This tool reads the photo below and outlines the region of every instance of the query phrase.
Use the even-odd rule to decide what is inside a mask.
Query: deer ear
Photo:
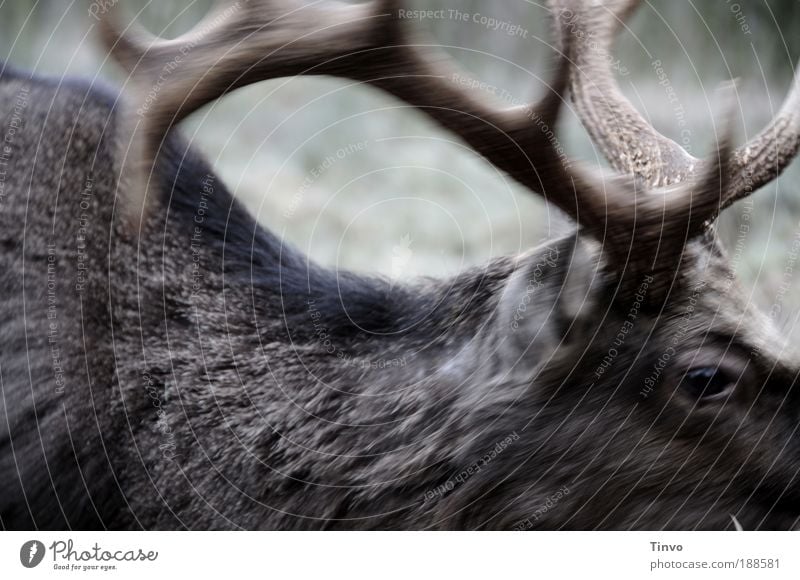
[[[593,242],[580,239],[566,239],[558,245],[539,249],[520,258],[519,264],[507,283],[499,304],[499,334],[505,337],[505,351],[509,358],[522,358],[535,364],[550,357],[553,351],[576,335],[585,326],[584,321],[596,310],[598,290],[602,269],[599,263],[599,250]]]
[[[602,268],[600,261],[601,251],[594,241],[579,238],[573,247],[573,251],[569,255],[570,261],[563,265],[563,278],[560,295],[556,305],[556,311],[559,318],[560,336],[562,340],[567,341],[585,326],[584,322],[597,311],[598,301],[598,294],[601,290]]]

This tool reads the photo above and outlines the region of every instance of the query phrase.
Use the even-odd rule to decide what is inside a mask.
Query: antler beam
[[[500,109],[469,87],[468,78],[441,54],[431,54],[431,48],[413,39],[396,0],[379,0],[355,6],[330,1],[301,7],[276,1],[221,4],[192,31],[174,40],[160,40],[134,26],[123,30],[112,16],[102,20],[102,37],[116,59],[127,69],[141,117],[137,127],[140,169],[150,171],[163,139],[171,127],[196,109],[235,89],[261,80],[296,75],[330,75],[352,79],[378,87],[424,112],[446,128],[461,136],[473,149],[527,187],[539,192],[573,217],[588,225],[588,216],[577,210],[585,192],[573,190],[572,182],[553,143],[538,126],[555,127],[566,84],[569,63],[562,57],[548,95],[537,105]]]

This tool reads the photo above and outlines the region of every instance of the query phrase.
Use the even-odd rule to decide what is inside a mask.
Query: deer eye
[[[682,381],[681,386],[685,392],[695,399],[705,399],[720,398],[730,392],[734,387],[737,379],[723,369],[715,366],[708,366],[693,368],[687,371]]]

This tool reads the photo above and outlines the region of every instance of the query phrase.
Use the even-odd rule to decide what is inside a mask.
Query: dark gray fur
[[[797,363],[782,350],[766,319],[748,306],[721,251],[710,238],[689,245],[676,287],[663,308],[644,307],[600,380],[594,377],[635,303],[635,296],[616,294],[615,280],[605,276],[598,244],[575,234],[519,257],[499,259],[449,280],[427,279],[405,286],[320,268],[257,224],[226,190],[205,162],[173,135],[157,162],[157,207],[139,239],[125,232],[114,219],[116,182],[124,139],[116,134],[114,93],[81,83],[49,81],[5,70],[0,77],[0,131],[6,132],[24,94],[23,126],[15,133],[0,203],[0,524],[7,529],[43,528],[458,529],[730,528],[733,513],[745,529],[794,527],[799,513]],[[694,409],[676,385],[700,345],[750,360],[755,377],[731,401]],[[213,182],[199,246],[202,288],[193,296],[192,238],[205,183]],[[675,335],[680,337],[677,352],[645,398],[642,385]],[[78,290],[79,227],[85,226],[85,284]],[[56,299],[55,318],[48,319],[48,294]],[[684,316],[701,281],[692,316]],[[54,264],[48,290],[48,255]]]

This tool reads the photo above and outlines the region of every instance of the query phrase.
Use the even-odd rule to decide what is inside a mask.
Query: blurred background
[[[334,79],[304,78],[264,82],[241,90],[200,111],[182,124],[181,129],[213,162],[220,176],[261,222],[321,263],[399,278],[450,274],[498,255],[519,253],[571,228],[561,215],[509,180],[417,112],[374,90]],[[800,50],[800,0],[716,0],[712,2],[653,0],[644,2],[617,45],[615,56],[621,88],[660,131],[687,145],[696,156],[709,152],[713,145],[712,121],[719,102],[714,93],[720,82],[739,77],[739,136],[741,140],[754,136],[777,111],[789,87]],[[553,54],[544,4],[525,0],[410,0],[409,8],[446,11],[443,17],[419,18],[418,25],[476,78],[515,100],[535,99],[544,92]],[[800,285],[793,272],[800,269],[788,252],[800,232],[800,160],[777,181],[756,194],[751,207],[737,206],[723,216],[720,231],[731,253],[743,256],[734,263],[747,292],[795,337],[800,337],[795,318],[800,311]],[[120,87],[126,79],[98,46],[93,15],[104,10],[114,1],[16,0],[0,2],[0,58],[41,74],[79,76]],[[211,0],[174,0],[168,1],[120,0],[126,9],[157,35],[171,38],[187,30],[207,12]],[[567,110],[558,137],[572,155],[592,164],[605,164],[574,116]],[[743,211],[751,212],[750,231],[741,233]],[[678,117],[684,116],[690,133],[679,134]]]

